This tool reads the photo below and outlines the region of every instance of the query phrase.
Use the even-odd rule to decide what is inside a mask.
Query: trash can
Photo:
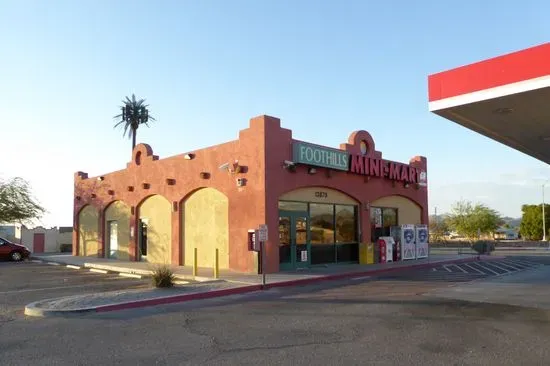
[[[374,262],[374,244],[372,243],[360,243],[359,246],[359,263],[362,264],[373,264]]]

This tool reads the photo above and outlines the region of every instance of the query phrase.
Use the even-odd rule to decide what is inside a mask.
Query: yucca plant
[[[158,288],[169,288],[174,286],[175,282],[175,276],[170,266],[166,265],[161,265],[153,268],[152,281],[154,286]]]

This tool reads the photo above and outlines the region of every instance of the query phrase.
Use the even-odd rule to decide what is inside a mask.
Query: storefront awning
[[[550,161],[550,42],[531,48],[428,76],[429,92],[429,110],[445,118],[549,164]]]

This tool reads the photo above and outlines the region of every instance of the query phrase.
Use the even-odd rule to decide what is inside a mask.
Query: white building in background
[[[72,227],[59,227],[45,228],[40,226],[30,229],[23,225],[19,224],[15,224],[11,225],[0,225],[0,236],[15,243],[19,243],[25,245],[33,253],[52,253],[66,251],[70,252],[72,247]]]

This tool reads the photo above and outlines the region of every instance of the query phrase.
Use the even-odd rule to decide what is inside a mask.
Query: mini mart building
[[[428,224],[426,176],[427,163],[424,157],[415,156],[406,164],[384,160],[367,131],[356,131],[337,149],[316,145],[292,139],[292,131],[281,127],[279,118],[260,116],[250,120],[249,128],[240,131],[238,139],[227,143],[159,160],[149,145],[140,144],[135,147],[126,169],[95,177],[88,177],[88,173],[76,172],[75,177],[73,255],[100,257],[183,266],[192,266],[195,247],[199,267],[213,267],[217,248],[220,268],[243,272],[258,272],[258,255],[249,247],[249,232],[262,224],[268,224],[269,236],[266,245],[266,270],[270,273],[321,264],[357,263],[359,242],[372,242],[380,236],[389,235],[389,227],[397,224]]]

